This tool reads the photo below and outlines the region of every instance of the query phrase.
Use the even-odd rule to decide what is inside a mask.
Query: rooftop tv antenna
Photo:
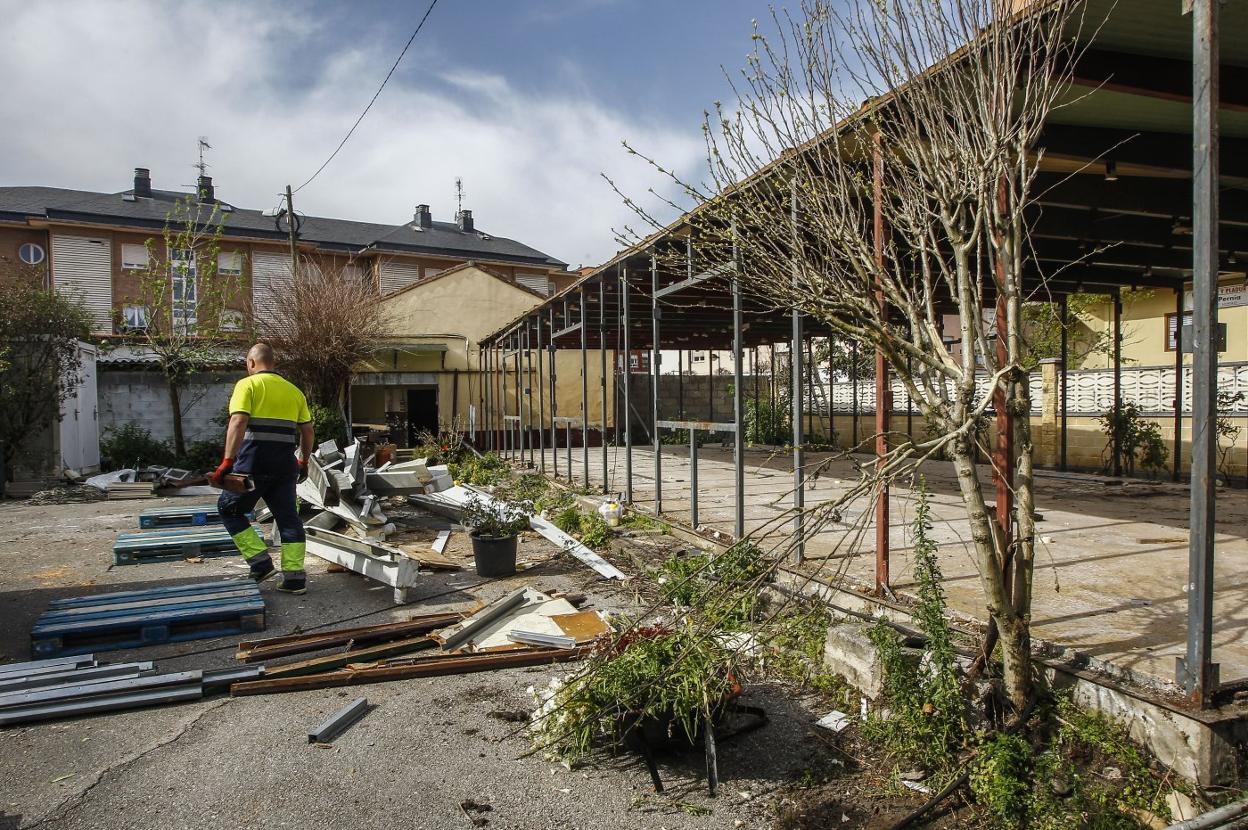
[[[204,158],[205,150],[213,149],[208,141],[206,136],[199,136],[197,141],[198,145],[198,162],[193,165],[199,172],[200,177],[206,175],[206,170],[209,165]]]
[[[457,203],[457,214],[462,211],[462,207],[464,192],[462,178],[457,176],[455,179],[455,184]]]

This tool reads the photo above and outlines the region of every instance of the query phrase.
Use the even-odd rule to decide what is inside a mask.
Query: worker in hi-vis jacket
[[[277,590],[299,594],[306,593],[305,554],[305,532],[296,507],[296,484],[307,478],[307,461],[314,443],[313,425],[305,395],[293,384],[275,372],[276,357],[270,345],[258,343],[250,348],[246,358],[247,377],[237,381],[229,402],[229,418],[222,463],[208,478],[215,485],[220,487],[223,477],[232,472],[249,476],[255,488],[245,492],[223,491],[218,502],[218,513],[250,568],[251,577],[259,583],[276,571],[265,542],[251,525],[247,515],[262,498],[274,519],[280,535],[282,580]]]

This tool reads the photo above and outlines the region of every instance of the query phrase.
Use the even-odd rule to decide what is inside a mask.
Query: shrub
[[[107,469],[136,468],[152,465],[163,466],[174,466],[176,459],[171,442],[154,439],[149,430],[132,421],[120,427],[106,430],[100,442],[102,463]],[[219,457],[218,448],[218,458],[211,463],[214,468]]]
[[[335,407],[330,407],[317,403],[310,403],[309,408],[313,421],[315,441],[318,445],[327,441],[332,440],[338,444],[342,443],[346,436],[346,422],[340,410]]]
[[[506,461],[495,453],[491,452],[480,456],[472,455],[467,455],[460,462],[450,464],[450,471],[454,479],[463,483],[472,484],[480,486],[490,486],[502,483],[511,477],[511,470]]]
[[[1155,422],[1144,418],[1136,404],[1129,402],[1117,404],[1099,419],[1103,432],[1108,438],[1105,451],[1111,456],[1107,459],[1107,469],[1113,463],[1112,453],[1116,441],[1124,472],[1128,475],[1134,474],[1137,463],[1152,475],[1163,469],[1168,457],[1168,451],[1161,436],[1160,426]]]
[[[770,575],[770,568],[758,546],[748,542],[739,542],[717,556],[702,554],[672,557],[664,562],[657,573],[665,598],[678,605],[696,609],[703,615],[725,628],[736,628],[755,618],[763,600],[760,583]]]
[[[1030,771],[1031,745],[1019,735],[998,734],[982,742],[977,754],[970,764],[969,784],[978,804],[990,813],[996,826],[1004,828],[1020,828],[1026,825],[1030,804]]]
[[[528,512],[532,505],[521,502],[512,502],[502,499],[483,500],[473,497],[466,504],[463,511],[462,521],[465,526],[470,528],[474,535],[496,538],[506,538],[515,536],[529,528]]]
[[[223,450],[223,440],[206,440],[194,442],[188,446],[186,455],[178,461],[177,466],[186,469],[194,471],[211,470],[215,468],[221,459]]]

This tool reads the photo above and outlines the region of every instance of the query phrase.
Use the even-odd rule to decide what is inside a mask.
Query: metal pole
[[[608,444],[607,440],[608,420],[608,408],[607,375],[608,365],[605,332],[605,277],[600,274],[598,295],[599,301],[598,328],[600,361],[601,413],[601,443],[603,471],[603,492],[607,493],[609,488],[608,471]]]
[[[836,445],[835,436],[834,405],[834,375],[835,371],[834,352],[835,344],[833,335],[830,330],[827,341],[828,347],[828,391],[827,395],[828,409],[828,443],[833,449]]]
[[[1183,367],[1182,333],[1184,314],[1184,295],[1182,283],[1175,287],[1176,299],[1174,346],[1175,358],[1175,392],[1173,418],[1173,460],[1172,479],[1177,482],[1181,480],[1183,399]]]
[[[851,390],[852,397],[851,406],[851,438],[846,448],[854,448],[858,446],[859,423],[859,394],[858,345],[857,341],[852,341],[850,354],[851,360],[850,372],[852,385]]]
[[[624,379],[624,436],[625,458],[625,502],[631,504],[633,500],[631,422],[632,412],[631,389],[631,318],[629,288],[627,267],[623,265],[620,280],[620,291],[623,320]]]
[[[546,471],[545,446],[545,386],[543,376],[543,357],[544,347],[542,342],[543,328],[540,312],[534,316],[536,321],[537,357],[537,372],[534,381],[538,390],[538,406],[537,433],[539,449],[539,471],[544,475]]]
[[[773,441],[779,430],[778,420],[777,385],[776,344],[773,342],[768,345],[770,360],[769,393],[769,401],[770,433],[769,438]]]
[[[683,420],[686,412],[684,398],[684,393],[683,376],[685,364],[685,350],[681,349],[676,349],[678,363],[677,367],[678,417]],[[692,351],[690,351],[689,365],[692,372]]]
[[[1121,331],[1122,303],[1120,289],[1115,289],[1113,296],[1112,315],[1112,327],[1113,347],[1112,351],[1113,367],[1113,400],[1114,412],[1121,418],[1122,413],[1121,382],[1121,346],[1122,342]],[[1113,476],[1122,476],[1122,448],[1120,442],[1119,430],[1117,426],[1111,431]]]
[[[512,446],[512,455],[515,460],[522,460],[523,454],[521,430],[523,421],[523,383],[521,373],[521,339],[518,329],[512,336],[512,345],[515,361],[515,402],[516,408],[515,433]]]
[[[890,426],[891,386],[886,359],[882,350],[877,346],[875,353],[875,438],[876,468],[882,477],[888,446],[887,434]],[[876,537],[875,543],[876,565],[876,590],[882,592],[890,583],[890,488],[881,481],[878,486],[875,509]],[[883,214],[883,170],[884,164],[881,134],[877,132],[874,137],[873,176],[873,237],[875,266],[881,273],[885,266],[885,222]],[[876,301],[883,324],[887,324],[888,314],[886,301],[877,275]]]
[[[660,328],[661,312],[657,296],[658,288],[658,279],[657,257],[652,253],[650,258],[651,274],[652,359],[651,389],[652,437],[654,452],[654,510],[656,515],[662,514],[662,488],[661,445],[659,425],[659,387],[661,367],[660,362]]]
[[[586,292],[583,286],[579,292],[580,314],[580,326],[581,388],[582,446],[584,486],[588,489],[590,485],[589,460],[588,380],[587,373],[587,330],[588,324],[586,310]]]
[[[732,251],[734,276],[732,281],[734,376],[733,407],[735,430],[734,453],[734,536],[738,541],[745,538],[744,518],[745,514],[744,461],[745,437],[743,385],[742,371],[743,351],[742,307],[739,254],[734,226]],[[755,365],[755,399],[757,408],[757,371]],[[755,350],[755,364],[758,358]]]
[[[715,418],[714,379],[715,373],[715,367],[714,363],[715,351],[711,349],[707,349],[708,379],[708,402],[709,410],[708,420],[713,422]]]
[[[523,349],[523,371],[522,376],[523,384],[522,397],[523,411],[520,423],[523,453],[522,460],[527,459],[526,463],[532,467],[532,451],[529,430],[532,414],[532,370],[531,329],[526,318],[522,335]]]
[[[481,423],[485,430],[482,443],[483,448],[488,451],[493,449],[491,436],[488,428],[490,423],[491,403],[490,388],[489,384],[490,374],[489,349],[487,343],[478,343],[478,367],[481,377],[483,399],[481,417]]]
[[[691,525],[695,530],[699,525],[698,498],[698,452],[697,429],[689,428],[690,442],[690,453],[689,457],[690,469],[689,485],[690,489],[690,511]]]
[[[1188,596],[1188,633],[1186,654],[1177,665],[1178,679],[1193,700],[1204,707],[1219,684],[1218,665],[1212,662],[1212,623],[1216,490],[1216,439],[1214,430],[1216,413],[1217,346],[1216,339],[1217,307],[1219,192],[1218,166],[1219,44],[1219,0],[1193,0],[1193,196],[1193,391]]]
[[[550,334],[548,341],[548,379],[550,399],[550,445],[552,453],[552,473],[557,479],[558,475],[558,448],[556,419],[557,413],[557,384],[556,365],[557,351],[553,335],[556,329],[554,323],[554,310],[551,306],[548,317],[548,330]]]
[[[795,307],[791,312],[790,377],[793,456],[793,533],[797,541],[794,551],[794,559],[798,564],[804,560],[804,498],[805,492],[804,469],[804,414],[802,381],[803,359],[802,352],[803,330],[803,315]],[[797,257],[800,246],[797,183],[795,179],[791,184],[790,225],[792,250],[790,256],[791,283],[796,293],[800,281],[800,271]]]
[[[1059,312],[1061,324],[1060,335],[1059,402],[1060,410],[1060,457],[1059,468],[1063,471],[1067,471],[1068,459],[1068,364],[1069,360],[1068,347],[1068,296],[1064,294],[1059,297]]]

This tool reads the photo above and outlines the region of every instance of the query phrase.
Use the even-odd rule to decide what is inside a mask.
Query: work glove
[[[214,486],[220,488],[222,485],[222,481],[225,475],[229,474],[233,468],[233,458],[225,457],[214,471],[207,476],[209,482]]]
[[[301,483],[308,478],[308,464],[306,459],[297,459],[298,468],[297,483]]]

